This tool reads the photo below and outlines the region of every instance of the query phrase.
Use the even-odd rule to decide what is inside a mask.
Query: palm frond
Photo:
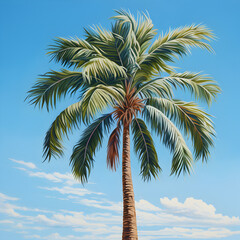
[[[144,109],[143,114],[146,120],[151,126],[153,131],[157,133],[160,137],[164,145],[169,148],[173,155],[171,171],[171,174],[174,174],[178,176],[182,173],[190,173],[192,166],[193,160],[192,155],[185,142],[179,130],[167,116],[162,112],[156,108],[147,104]]]
[[[89,123],[90,119],[94,117],[97,112],[100,112],[108,106],[112,106],[116,103],[121,101],[123,99],[124,93],[122,88],[121,85],[111,86],[109,86],[101,84],[97,84],[96,86],[88,87],[82,97],[82,118],[85,123]]]
[[[168,117],[175,122],[180,128],[184,130],[185,134],[187,135],[191,134],[192,141],[194,146],[194,151],[196,159],[202,158],[202,161],[206,161],[210,154],[209,148],[213,146],[213,142],[214,130],[211,119],[208,117],[210,116],[198,107],[195,103],[169,99],[152,98],[147,101],[147,105],[148,104],[158,109],[164,113]]]
[[[148,15],[144,13],[142,14],[144,15],[138,15],[137,23],[137,27],[135,31],[136,39],[138,42],[140,46],[140,52],[139,54],[140,56],[145,53],[145,52],[150,45],[150,41],[155,37],[156,33],[156,29],[153,29],[153,25],[152,21]]]
[[[111,170],[115,170],[116,172],[116,168],[119,162],[119,152],[120,138],[120,134],[121,128],[119,123],[118,126],[114,129],[109,138],[108,144],[107,155],[107,165]]]
[[[172,56],[175,57],[184,55],[188,53],[191,47],[199,47],[203,49],[207,49],[208,51],[212,51],[211,46],[204,41],[209,41],[214,38],[214,35],[211,30],[210,30],[203,25],[194,25],[194,24],[190,26],[181,27],[173,30],[169,30],[169,32],[164,36],[160,36],[153,44],[149,50],[149,54],[158,54],[159,57],[166,61],[172,61]]]
[[[82,72],[84,79],[86,79],[87,82],[91,82],[91,80],[97,78],[101,79],[112,78],[110,77],[117,78],[122,78],[126,77],[126,73],[124,68],[116,63],[107,58],[103,57],[95,57],[91,59],[83,65],[82,66],[83,69]]]
[[[81,182],[84,183],[88,181],[88,178],[94,163],[94,157],[96,150],[100,148],[102,144],[102,141],[104,132],[108,132],[112,122],[113,122],[112,114],[107,114],[102,116],[96,120],[90,125],[85,129],[78,143],[74,146],[73,151],[71,157],[70,163],[72,166],[72,171],[75,177],[80,179]]]
[[[172,74],[168,77],[162,78],[172,84],[175,88],[178,86],[184,88],[182,89],[186,89],[190,90],[193,95],[194,95],[196,99],[199,99],[205,101],[209,106],[212,102],[212,101],[216,99],[218,93],[222,92],[220,88],[217,84],[212,78],[205,76],[207,75],[202,75],[198,73],[195,73],[185,72],[183,73],[176,73]]]
[[[137,23],[133,15],[129,12],[122,10],[118,10],[120,11],[115,11],[120,15],[117,15],[113,17],[112,18],[116,20],[114,25],[112,27],[112,33],[115,39],[115,45],[122,65],[126,68],[129,75],[132,75],[139,67],[137,63],[137,59],[139,54],[140,48],[139,44],[136,38],[135,32],[137,29]]]
[[[115,39],[112,33],[112,32],[107,30],[102,27],[98,26],[96,26],[86,29],[84,29],[86,34],[86,41],[101,51],[101,54],[105,57],[121,66],[121,62],[119,58],[117,50],[115,44]]]
[[[79,67],[93,57],[97,55],[101,55],[101,52],[95,47],[86,41],[78,38],[74,39],[57,38],[53,41],[56,43],[50,46],[48,54],[51,56],[51,60],[56,60],[54,61],[59,62],[64,66],[70,67],[73,66]]]
[[[165,36],[161,36],[153,43],[145,57],[141,59],[140,67],[147,70],[147,67],[149,67],[149,72],[157,72],[161,71],[161,64],[168,62],[174,62],[174,58],[185,55],[189,52],[191,47],[197,47],[204,48],[212,52],[211,46],[205,41],[209,41],[214,37],[213,33],[209,29],[202,25],[192,25],[181,28],[178,28],[174,30],[170,30]]]
[[[144,181],[149,181],[152,177],[156,178],[161,169],[158,163],[158,158],[157,153],[155,149],[153,140],[149,131],[148,130],[146,125],[143,120],[136,118],[134,119],[133,119],[131,127],[132,127],[134,145],[134,149],[137,155],[139,156],[141,164],[141,170],[140,174],[141,174]]]
[[[40,77],[37,82],[28,93],[26,100],[29,99],[29,103],[30,103],[41,108],[45,105],[47,109],[55,107],[57,102],[61,97],[65,97],[68,93],[73,94],[79,90],[84,84],[84,80],[81,72],[70,71],[64,69],[60,72],[56,71],[52,71],[45,74]]]
[[[168,82],[161,79],[154,79],[149,81],[141,83],[139,80],[140,84],[138,82],[136,89],[137,89],[135,93],[136,95],[138,94],[142,95],[147,98],[150,98],[154,96],[165,97],[171,98],[172,96],[172,87]]]
[[[44,142],[43,148],[44,152],[43,155],[45,158],[45,160],[49,159],[49,162],[52,157],[59,157],[63,155],[63,146],[62,144],[63,136],[68,136],[69,131],[71,133],[74,128],[78,128],[80,126],[81,120],[81,102],[76,102],[78,103],[73,104],[68,107],[57,116],[57,117],[51,125],[50,129],[47,131]]]

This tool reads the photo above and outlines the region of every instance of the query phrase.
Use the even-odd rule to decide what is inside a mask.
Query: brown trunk
[[[123,228],[122,239],[125,240],[138,240],[137,229],[136,215],[135,206],[134,193],[133,188],[131,172],[130,151],[130,142],[129,125],[124,125],[123,134],[123,144],[122,165],[122,173],[123,195]]]

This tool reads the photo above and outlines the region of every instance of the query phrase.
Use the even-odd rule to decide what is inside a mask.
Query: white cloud
[[[81,212],[71,211],[71,204],[68,204],[69,209],[60,209],[54,211],[15,205],[10,201],[17,201],[18,198],[8,196],[0,192],[0,212],[6,215],[8,219],[0,221],[0,224],[9,224],[9,228],[28,230],[28,233],[23,231],[24,238],[33,239],[53,240],[106,239],[121,239],[122,223],[122,202],[118,202],[110,201],[102,197],[103,193],[95,192],[86,188],[74,187],[72,186],[78,183],[69,172],[64,174],[58,172],[48,173],[37,170],[34,164],[12,159],[10,160],[25,167],[18,167],[18,169],[27,173],[29,177],[35,177],[48,180],[56,184],[52,187],[42,187],[40,188],[52,192],[56,201],[63,200],[67,200],[80,205]],[[160,199],[159,206],[153,204],[144,199],[136,200],[137,220],[140,231],[139,235],[142,240],[159,239],[165,239],[169,238],[176,239],[180,238],[185,239],[211,239],[227,237],[235,235],[240,235],[240,231],[235,229],[235,231],[228,229],[227,227],[240,227],[240,217],[226,216],[217,212],[214,206],[198,199],[188,198],[182,202],[176,198],[170,199],[166,197]],[[47,236],[36,235],[33,231],[37,230],[58,228],[60,227],[68,228],[71,231],[77,232],[79,236],[69,235],[62,236],[57,232]],[[85,207],[91,207],[91,212]]]
[[[177,239],[175,238],[194,239],[209,239],[220,238],[229,237],[235,235],[239,235],[240,231],[232,231],[228,229],[224,228],[210,228],[206,229],[192,228],[180,228],[175,227],[171,228],[166,228],[158,230],[152,231],[139,231],[139,236],[141,236],[141,239],[148,240],[155,239],[168,238],[172,238]]]
[[[24,217],[24,216],[17,212],[16,211],[16,210],[23,211],[39,212],[48,213],[53,213],[53,211],[43,210],[36,208],[31,208],[19,206],[12,204],[8,203],[8,201],[15,201],[20,200],[17,198],[8,196],[2,193],[0,193],[0,213],[6,214],[7,215],[11,217],[15,217],[19,218],[20,217]]]
[[[25,235],[24,238],[29,239],[42,239],[41,236],[35,234],[33,235]]]
[[[44,189],[50,191],[56,191],[62,194],[70,194],[80,196],[88,195],[90,194],[103,195],[103,193],[98,192],[94,192],[89,190],[85,188],[75,188],[67,186],[65,186],[61,188],[57,187],[41,187],[39,188]]]
[[[122,210],[122,202],[115,203],[107,200],[106,199],[100,200],[85,199],[81,199],[78,201],[77,202],[83,205],[100,209],[108,210],[113,211],[121,212]]]
[[[87,206],[96,208],[101,209],[119,212],[122,212],[122,208],[123,206],[122,202],[117,202],[117,203],[110,201],[106,199],[101,199],[97,200],[93,199],[78,199],[77,197],[78,200],[74,202]],[[136,208],[137,210],[150,211],[150,212],[161,211],[161,209],[152,204],[145,200],[141,199],[141,200],[135,202]],[[72,196],[69,196],[69,198],[73,198],[74,199]]]
[[[192,228],[179,228],[173,227],[175,228],[166,228],[158,230],[152,231],[139,231],[139,239],[143,240],[162,239],[213,239],[220,238],[229,237],[240,234],[240,231],[232,231],[225,228],[210,228],[206,229]],[[79,232],[83,232],[88,231],[92,233],[87,235],[82,236],[78,236],[70,235],[62,236],[58,233],[54,233],[50,235],[41,237],[38,234],[36,238],[48,240],[75,240],[86,239],[90,240],[92,239],[97,240],[95,239],[102,240],[107,239],[116,240],[121,239],[121,235],[122,227],[111,227],[109,228],[102,228],[91,230],[93,229],[77,230]],[[25,238],[35,238],[32,236],[26,236]]]
[[[36,165],[35,164],[31,162],[27,162],[19,160],[15,160],[15,159],[10,158],[8,159],[14,162],[24,166],[31,169],[37,169]]]
[[[182,203],[176,199],[161,198],[161,203],[162,209],[156,206],[143,199],[136,202],[138,221],[138,225],[145,228],[155,226],[174,226],[172,227],[167,227],[157,230],[145,230],[139,231],[139,236],[144,240],[167,238],[200,239],[210,239],[227,237],[240,234],[240,231],[232,231],[226,228],[210,228],[206,226],[211,222],[213,226],[219,226],[218,220],[223,225],[222,217],[225,220],[224,225],[236,225],[233,218],[220,214],[216,214],[216,210],[214,206],[193,198],[187,199]],[[16,198],[10,197],[4,194],[0,194],[3,205],[0,209],[5,211],[9,216],[19,219],[24,219],[25,222],[18,222],[15,227],[22,229],[39,230],[45,227],[51,228],[56,227],[68,227],[76,232],[85,233],[88,235],[75,236],[73,235],[61,236],[57,233],[45,236],[36,235],[38,239],[54,240],[55,239],[62,240],[95,239],[117,239],[121,238],[121,228],[122,216],[110,213],[105,213],[98,212],[90,214],[86,214],[83,212],[79,212],[63,210],[55,213],[50,211],[46,212],[50,215],[39,214],[35,216],[20,215],[14,211],[19,210],[28,211],[30,208],[11,205],[7,201],[17,200]],[[122,207],[122,202],[116,203],[102,199],[100,200],[80,199],[77,193],[79,203],[83,205],[119,213]],[[72,194],[72,188],[68,187],[70,189],[65,189],[63,194]],[[34,237],[26,234],[25,238],[34,239]],[[189,228],[191,225],[197,225],[202,227]],[[42,211],[42,210],[32,208],[33,212]],[[2,221],[0,224],[11,223],[8,221]],[[226,221],[226,219],[231,219],[232,222]],[[203,212],[199,211],[202,206]],[[51,190],[57,191],[55,188]],[[76,200],[74,196],[72,198]],[[190,213],[192,210],[192,216]],[[240,220],[235,217],[238,221]]]
[[[103,223],[96,222],[92,217],[92,221],[88,221],[88,220],[84,214],[85,213],[79,212],[69,212],[66,214],[62,213],[58,213],[54,214],[49,217],[45,215],[41,214],[40,214],[36,216],[28,216],[28,220],[32,222],[35,226],[39,225],[52,228],[53,227],[64,227],[64,228],[68,227],[71,229],[78,228],[85,229],[83,228],[95,229],[107,227],[107,225]]]
[[[25,238],[28,239],[32,239],[36,238],[46,240],[96,240],[96,235],[87,235],[79,237],[79,236],[70,235],[62,236],[58,233],[54,233],[52,234],[47,236],[41,237],[38,235],[26,235]],[[100,240],[107,240],[105,239],[117,240],[121,239],[121,234],[112,234],[108,236],[98,236],[97,239]]]
[[[54,182],[62,182],[62,180],[57,177],[53,174],[49,173],[41,172],[40,171],[36,172],[30,171],[24,168],[16,168],[22,171],[24,171],[31,177],[36,177],[41,178]]]
[[[0,193],[0,201],[7,201],[5,200],[16,201],[20,199],[17,198],[8,196],[2,193]]]
[[[93,233],[92,228],[76,228],[75,231],[78,232],[92,232],[93,235],[98,235],[115,234],[120,234],[122,231],[122,227],[118,226],[111,226],[106,228],[98,228],[94,229],[94,231]]]
[[[216,213],[216,210],[214,206],[210,204],[205,203],[204,201],[192,198],[187,198],[183,203],[179,202],[177,198],[169,199],[166,196],[165,198],[161,198],[160,201],[161,205],[165,208],[164,211],[166,213],[172,214],[172,215],[181,217],[185,217],[187,222],[201,224],[209,225],[213,225],[217,226],[222,225],[226,226],[227,225],[240,225],[240,221],[239,217],[234,217],[236,216],[231,217],[222,215],[223,214]]]
[[[209,215],[214,215],[216,210],[214,206],[210,204],[205,203],[204,201],[192,198],[187,198],[184,203],[179,202],[177,198],[168,199],[166,196],[165,198],[161,198],[160,201],[161,205],[162,205],[170,211],[174,213],[181,214],[183,214],[187,216],[205,216],[211,214]]]
[[[26,172],[30,177],[34,177],[41,178],[57,183],[63,183],[70,186],[77,184],[80,184],[80,182],[76,179],[74,177],[71,173],[67,173],[63,174],[58,172],[48,173],[41,171],[31,171],[25,168],[21,167],[14,167],[17,168],[19,170]],[[29,164],[29,165],[33,163],[28,163],[21,161],[23,165]],[[94,183],[90,183],[88,184],[92,184]],[[16,161],[15,159],[14,161]]]
[[[160,211],[162,210],[158,207],[157,207],[154,205],[143,199],[142,199],[138,201],[136,201],[136,208],[137,210],[150,211]]]
[[[0,224],[13,224],[14,222],[10,220],[0,220]]]

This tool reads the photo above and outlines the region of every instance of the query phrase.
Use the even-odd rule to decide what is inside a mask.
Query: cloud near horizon
[[[1,212],[0,226],[3,230],[8,225],[8,230],[17,232],[26,239],[65,240],[92,239],[121,239],[122,209],[122,202],[116,202],[109,200],[105,194],[93,191],[86,188],[73,187],[75,179],[68,173],[63,174],[58,172],[50,173],[46,173],[40,170],[32,163],[9,159],[15,163],[30,168],[31,171],[25,168],[17,168],[27,174],[27,176],[46,180],[55,185],[54,187],[42,186],[35,186],[42,191],[47,193],[51,192],[54,193],[54,201],[60,204],[63,200],[67,200],[66,209],[56,208],[55,210],[49,209],[43,204],[43,209],[24,206],[17,203],[21,200],[16,196],[9,196],[4,193],[0,193],[0,214]],[[137,218],[139,229],[139,238],[145,240],[166,238],[173,239],[179,238],[186,239],[212,239],[240,235],[240,221],[239,216],[227,216],[217,212],[213,204],[209,204],[202,200],[191,197],[187,198],[182,202],[175,198],[164,197],[159,199],[159,204],[155,205],[144,199],[136,199]],[[81,212],[75,212],[73,207],[81,205]],[[61,232],[62,229],[75,234],[68,234]],[[45,184],[42,181],[41,185]]]

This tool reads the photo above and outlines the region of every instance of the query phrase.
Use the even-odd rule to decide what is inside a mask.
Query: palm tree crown
[[[114,22],[110,31],[100,27],[85,29],[85,39],[71,39],[57,38],[48,53],[53,60],[73,70],[51,71],[42,76],[28,93],[30,103],[49,109],[56,106],[57,101],[69,94],[77,94],[80,100],[68,107],[60,113],[47,131],[44,143],[44,155],[46,159],[62,156],[63,152],[62,138],[82,123],[88,125],[73,150],[70,161],[74,175],[80,179],[83,183],[87,181],[93,165],[95,152],[102,144],[103,134],[111,132],[108,143],[107,158],[107,164],[109,168],[115,170],[119,160],[120,135],[122,130],[126,131],[123,135],[128,136],[128,127],[131,127],[135,152],[139,156],[141,167],[141,175],[144,180],[149,180],[156,177],[161,170],[155,146],[147,125],[157,134],[164,145],[169,148],[173,155],[171,173],[178,175],[182,172],[190,172],[194,160],[208,161],[210,147],[213,145],[214,128],[209,115],[198,107],[196,103],[177,100],[173,98],[173,89],[181,88],[190,91],[196,99],[205,101],[209,106],[221,90],[211,78],[201,74],[188,72],[177,73],[174,68],[168,65],[180,57],[189,53],[191,47],[198,47],[212,51],[208,43],[214,36],[212,32],[203,25],[194,25],[178,28],[156,38],[156,32],[148,15],[144,14],[136,19],[128,12],[121,10],[113,17]],[[193,157],[181,133],[191,137],[194,153]],[[112,109],[106,114],[106,110]]]
[[[51,71],[42,76],[29,92],[28,98],[32,104],[47,108],[56,106],[57,101],[68,94],[79,94],[80,101],[70,106],[60,113],[47,132],[44,144],[44,156],[49,160],[54,156],[59,156],[63,155],[62,137],[82,122],[87,124],[106,108],[112,107],[113,111],[98,118],[85,129],[80,140],[73,149],[71,160],[74,175],[80,178],[82,182],[87,181],[93,162],[94,155],[97,149],[101,144],[104,132],[108,132],[117,119],[117,125],[109,137],[107,160],[110,169],[115,169],[118,158],[119,136],[122,125],[126,123],[131,124],[135,150],[141,161],[141,174],[144,180],[149,180],[151,176],[156,177],[160,169],[157,155],[152,138],[143,117],[173,154],[172,167],[172,173],[179,174],[190,170],[193,158],[178,128],[183,129],[186,135],[190,135],[194,146],[195,158],[206,161],[209,155],[209,147],[213,145],[214,128],[208,114],[203,111],[194,102],[186,102],[173,99],[172,88],[178,87],[190,90],[197,99],[201,99],[210,104],[220,90],[216,83],[210,78],[200,74],[187,72],[177,73],[167,63],[172,62],[180,56],[185,55],[189,52],[190,47],[198,47],[211,50],[211,46],[203,40],[209,41],[213,36],[212,31],[201,25],[192,25],[170,31],[166,35],[158,37],[151,45],[151,41],[157,34],[149,17],[145,14],[136,20],[130,13],[120,10],[117,16],[114,16],[115,22],[112,27],[111,31],[98,27],[85,30],[86,36],[85,40],[57,38],[48,53],[52,58],[66,67],[73,67],[74,71],[63,69],[59,71]],[[160,77],[163,72],[169,73],[168,77]]]

